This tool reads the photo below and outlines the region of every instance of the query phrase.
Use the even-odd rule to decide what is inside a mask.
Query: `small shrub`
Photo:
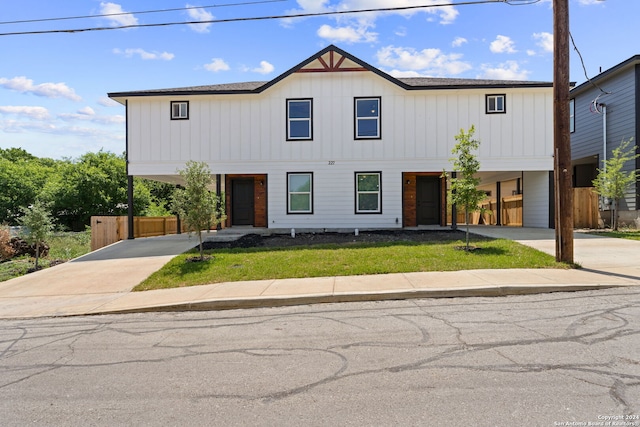
[[[11,236],[8,227],[0,226],[0,260],[8,260],[14,257],[15,252],[11,243]]]

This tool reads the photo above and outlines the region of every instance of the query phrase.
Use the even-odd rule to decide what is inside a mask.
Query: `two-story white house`
[[[109,93],[110,97],[125,106],[128,174],[176,184],[180,183],[178,172],[190,160],[206,162],[215,176],[216,188],[226,194],[227,227],[248,226],[282,229],[383,229],[447,223],[446,181],[441,177],[443,170],[450,171],[455,135],[474,124],[481,146],[478,154],[484,188],[492,199],[501,195],[523,194],[523,226],[552,227],[553,105],[552,83],[434,78],[395,78],[336,47],[331,45],[270,81]]]

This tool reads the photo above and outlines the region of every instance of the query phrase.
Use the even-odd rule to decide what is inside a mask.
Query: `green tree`
[[[618,230],[618,220],[619,202],[625,195],[637,179],[637,171],[633,167],[629,170],[625,170],[626,164],[640,156],[636,154],[637,146],[631,146],[633,138],[626,140],[622,140],[619,146],[612,150],[612,157],[606,160],[603,169],[598,169],[598,175],[592,182],[595,188],[595,192],[599,194],[602,198],[607,198],[612,201],[612,210],[611,225],[614,230]]]
[[[144,179],[141,179],[141,183],[149,189],[151,202],[146,212],[147,216],[168,216],[173,215],[171,211],[172,207],[173,194],[175,190],[175,185],[163,182]]]
[[[55,175],[57,166],[52,159],[39,159],[22,149],[11,148],[11,149],[0,149],[0,223],[6,223],[15,226],[21,214],[20,207],[31,205],[35,202],[48,180]]]
[[[96,215],[126,215],[128,207],[126,165],[124,156],[102,151],[95,153],[86,153],[76,161],[68,160],[60,162],[59,171],[55,178],[49,181],[43,195],[51,204],[53,213],[60,223],[76,231],[82,231],[90,222],[90,217]],[[141,179],[134,179],[134,215],[143,215],[149,206],[151,199],[149,190]]]
[[[208,190],[212,183],[211,173],[206,163],[200,162],[188,161],[184,170],[179,170],[178,172],[185,182],[184,188],[178,189],[174,194],[173,205],[173,210],[177,212],[186,226],[189,232],[194,232],[198,235],[199,241],[200,260],[203,261],[204,257],[202,241],[202,230],[208,230],[216,226],[225,218],[223,198],[216,195]]]
[[[53,222],[50,214],[45,204],[40,201],[36,201],[35,203],[27,208],[22,208],[23,216],[19,219],[19,223],[24,227],[26,227],[27,231],[23,237],[27,242],[35,246],[35,271],[39,268],[40,247],[53,230]]]
[[[480,202],[486,197],[485,193],[477,188],[482,180],[475,176],[480,168],[480,164],[473,152],[479,148],[480,142],[473,138],[475,130],[473,124],[467,133],[462,128],[459,134],[455,136],[457,142],[452,151],[455,156],[451,160],[453,167],[453,171],[457,173],[455,178],[450,178],[450,185],[448,191],[450,203],[465,208],[466,236],[466,250],[470,251],[469,240],[469,214],[473,212],[481,211]]]

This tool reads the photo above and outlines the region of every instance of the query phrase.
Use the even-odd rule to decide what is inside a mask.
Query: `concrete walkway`
[[[130,292],[132,288],[177,255],[197,245],[198,240],[195,236],[177,235],[122,241],[64,264],[4,282],[0,282],[0,318],[24,318],[170,310],[202,310],[352,301],[414,298],[419,297],[486,296],[590,289],[619,286],[640,285],[640,242],[575,233],[575,260],[584,267],[579,270],[534,269],[484,270],[391,274],[381,275],[272,280],[220,283],[202,286],[141,292]],[[497,238],[511,239],[553,255],[555,250],[554,230],[495,227],[473,227],[472,232]],[[241,235],[227,231],[216,238],[233,239]]]

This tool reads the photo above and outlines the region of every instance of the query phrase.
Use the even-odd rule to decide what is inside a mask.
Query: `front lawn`
[[[361,243],[349,245],[319,245],[298,247],[270,248],[220,249],[205,252],[213,258],[204,262],[186,262],[187,258],[193,258],[198,251],[192,251],[178,256],[135,288],[136,291],[189,286],[234,281],[377,274],[430,271],[449,271],[481,269],[538,268],[570,268],[566,265],[556,262],[554,257],[511,241],[502,239],[492,240],[481,239],[473,243],[481,249],[471,252],[455,249],[465,244],[461,241]]]

